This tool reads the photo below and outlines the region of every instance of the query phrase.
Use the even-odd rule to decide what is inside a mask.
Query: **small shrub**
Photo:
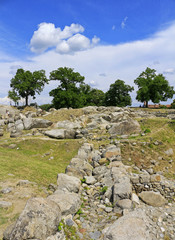
[[[148,128],[144,130],[144,133],[150,133],[152,131]]]
[[[61,221],[58,226],[58,231],[61,231],[63,227],[63,222]]]
[[[86,183],[86,179],[82,178],[84,179],[81,179],[81,183],[84,184],[82,183]]]

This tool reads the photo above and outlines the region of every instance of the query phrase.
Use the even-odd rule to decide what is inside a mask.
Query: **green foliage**
[[[83,214],[83,212],[81,208],[75,213],[78,215]]]
[[[60,232],[63,228],[63,222],[61,221],[58,226],[58,231]]]
[[[171,104],[171,108],[174,109],[175,109],[175,98]]]
[[[17,94],[15,90],[10,91],[8,93],[8,97],[12,100],[14,101],[15,105],[16,106],[18,102],[19,99],[20,101],[20,98]]]
[[[144,131],[144,133],[150,133],[152,131],[150,129],[146,128]]]
[[[108,187],[106,186],[104,186],[101,190],[102,195],[103,194],[107,191]]]
[[[40,108],[43,110],[47,111],[54,106],[51,104],[42,104],[44,105],[40,105]]]
[[[74,72],[72,68],[63,67],[65,68],[63,68],[61,67],[56,70],[52,71],[50,74],[50,80],[58,80],[60,83],[56,89],[54,89],[49,93],[53,98],[52,102],[55,108],[62,108],[66,107],[79,108],[83,106],[84,101],[83,97],[80,93],[80,84],[83,84],[84,80],[84,77],[79,74],[78,72]]]
[[[45,71],[43,70],[33,72],[33,73],[29,71],[25,71],[21,68],[22,69],[18,69],[15,76],[11,80],[11,82],[10,87],[12,88],[12,92],[10,92],[10,96],[11,95],[13,91],[16,95],[16,96],[20,97],[25,98],[26,102],[26,107],[28,104],[28,97],[31,96],[34,98],[36,93],[41,94],[39,93],[43,90],[45,83],[48,83],[48,81],[45,75]]]
[[[116,80],[115,83],[110,85],[110,89],[106,92],[105,97],[105,102],[106,106],[115,106],[124,107],[130,105],[131,105],[132,102],[129,93],[130,92],[134,90],[134,88],[128,85],[126,85],[124,81],[120,80]]]
[[[172,98],[175,92],[173,89],[173,87],[169,86],[169,83],[162,74],[156,74],[156,70],[154,69],[146,68],[146,70],[140,74],[138,78],[134,80],[134,82],[137,86],[138,84],[138,89],[136,98],[137,100],[142,102],[146,102],[146,107],[148,107],[148,101],[150,100],[154,103],[158,103],[161,101],[165,101],[169,98]]]
[[[86,179],[82,178],[84,179],[81,179],[81,183],[86,183]]]

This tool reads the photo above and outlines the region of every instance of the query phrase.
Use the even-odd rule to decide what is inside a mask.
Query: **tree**
[[[100,106],[104,105],[105,94],[102,90],[91,88],[90,85],[86,84],[81,84],[80,87],[80,91],[81,89],[82,96],[84,99],[84,106]]]
[[[25,98],[26,103],[26,107],[28,104],[28,97],[31,96],[34,98],[36,93],[41,94],[39,93],[43,90],[45,83],[48,83],[48,80],[45,75],[45,71],[43,70],[31,72],[30,71],[26,71],[21,68],[22,69],[18,69],[15,76],[11,79],[11,83],[10,85],[12,89],[12,92],[15,92],[18,97],[21,96],[19,97]]]
[[[82,94],[81,93],[81,89],[80,85],[84,84],[84,77],[79,74],[81,73],[75,72],[74,73],[74,69],[65,67],[63,68],[61,67],[56,70],[52,71],[50,74],[50,80],[58,80],[60,83],[57,88],[52,90],[52,91],[48,94],[53,97],[53,98],[52,102],[55,108],[60,108],[67,107],[78,108],[83,106],[84,104],[84,98]]]
[[[115,106],[124,107],[128,105],[131,105],[132,101],[130,96],[129,93],[130,92],[134,90],[134,88],[128,85],[126,85],[124,81],[118,79],[118,80],[114,81],[116,82],[110,85],[110,89],[106,92],[105,97],[105,102],[106,106]]]
[[[13,91],[9,91],[8,94],[8,98],[9,98],[14,101],[15,105],[16,106],[18,102],[19,99],[20,101],[20,98],[14,90]]]
[[[150,100],[154,103],[158,103],[161,101],[167,101],[168,98],[172,98],[175,92],[173,89],[173,87],[169,86],[169,83],[162,74],[156,74],[156,70],[154,69],[146,68],[146,70],[140,74],[138,78],[134,80],[134,82],[137,86],[138,84],[138,89],[136,98],[137,100],[142,102],[146,102],[146,107],[148,107],[148,101]]]

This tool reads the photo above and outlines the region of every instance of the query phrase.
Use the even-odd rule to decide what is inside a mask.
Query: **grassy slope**
[[[64,172],[66,167],[71,159],[71,158],[75,156],[80,145],[79,141],[64,140],[60,141],[35,139],[22,140],[17,143],[17,147],[14,149],[8,149],[9,144],[6,143],[0,144],[0,164],[1,168],[0,173],[0,181],[7,178],[9,173],[15,174],[15,178],[23,179],[27,179],[43,185],[46,186],[50,183],[56,183],[56,177],[58,172]]]
[[[149,129],[151,132],[142,137],[131,138],[130,140],[137,143],[135,147],[131,144],[124,144],[122,147],[122,151],[125,164],[130,164],[134,163],[138,166],[144,165],[147,167],[151,166],[151,161],[155,159],[158,163],[158,165],[153,167],[155,171],[163,171],[165,176],[171,178],[175,178],[175,135],[175,122],[164,118],[157,118],[153,119],[145,119],[139,120],[143,131]],[[164,152],[170,148],[172,148],[174,152],[173,156],[167,156]],[[162,160],[158,160],[158,157],[162,157]],[[146,145],[143,145],[143,141],[147,143]],[[160,144],[156,145],[156,140]],[[171,165],[168,161],[172,160]],[[131,157],[131,161],[127,160]]]

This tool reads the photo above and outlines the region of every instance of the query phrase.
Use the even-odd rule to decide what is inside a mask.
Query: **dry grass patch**
[[[62,121],[67,120],[72,120],[72,118],[77,117],[79,117],[83,115],[84,114],[82,109],[59,109],[59,110],[51,112],[49,115],[43,117],[43,118],[51,121],[54,122]]]

